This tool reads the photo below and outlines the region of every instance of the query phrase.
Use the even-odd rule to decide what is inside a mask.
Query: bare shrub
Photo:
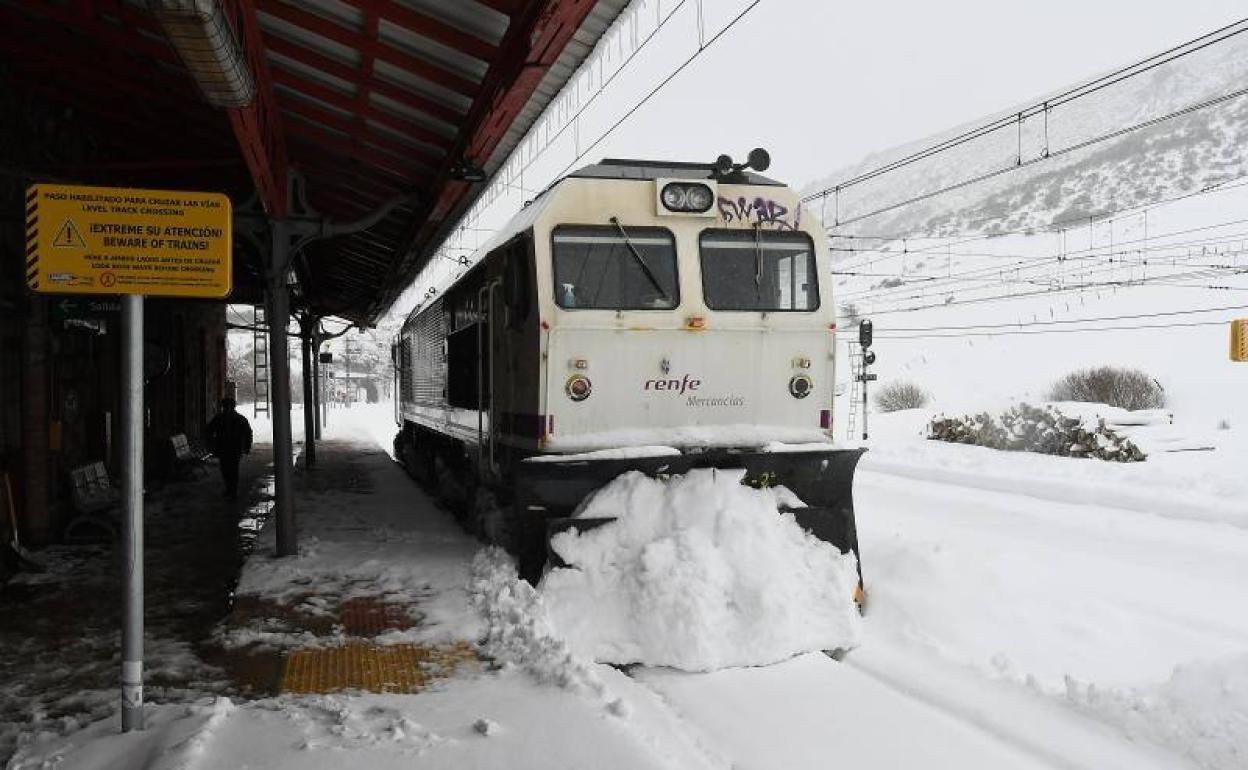
[[[1163,407],[1166,401],[1164,390],[1156,380],[1140,370],[1107,366],[1074,371],[1059,380],[1050,388],[1049,399],[1056,401],[1072,401],[1102,403],[1130,410],[1157,408]]]
[[[906,381],[896,381],[883,386],[876,392],[875,403],[879,410],[883,412],[890,412],[925,407],[929,401],[927,393],[914,383]]]
[[[1052,407],[1039,408],[1020,403],[998,417],[985,413],[957,417],[937,416],[928,425],[928,439],[981,446],[1010,451],[1025,451],[1069,457],[1085,458],[1089,457],[1118,462],[1138,462],[1146,460],[1146,454],[1130,440],[1106,426],[1104,418],[1098,419],[1094,427],[1079,418],[1064,415]]]

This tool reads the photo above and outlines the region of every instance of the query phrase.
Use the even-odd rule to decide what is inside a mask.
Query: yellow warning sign
[[[231,205],[227,195],[211,193],[39,184],[27,188],[26,203],[27,240],[26,273],[28,286],[37,292],[77,294],[116,294],[224,298],[231,292],[232,266]]]
[[[71,248],[86,249],[86,244],[78,230],[72,219],[66,219],[58,230],[56,235],[53,240],[53,246],[59,248]]]
[[[1248,319],[1238,319],[1231,321],[1230,352],[1230,360],[1236,362],[1248,362]]]

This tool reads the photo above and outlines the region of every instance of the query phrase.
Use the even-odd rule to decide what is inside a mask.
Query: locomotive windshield
[[[805,233],[765,231],[756,228],[752,231],[730,230],[707,230],[700,237],[701,264],[704,298],[708,307],[714,310],[737,311],[813,311],[819,307],[818,281],[812,240]]]
[[[555,296],[559,306],[568,309],[672,309],[679,304],[675,243],[672,234],[666,228],[624,226],[617,223],[609,226],[559,226],[553,233],[553,263]]]

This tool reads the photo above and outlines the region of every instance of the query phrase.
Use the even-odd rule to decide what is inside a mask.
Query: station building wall
[[[77,181],[75,169],[90,169],[100,158],[89,127],[71,109],[11,90],[0,69],[0,106],[7,119],[0,121],[0,472],[10,479],[23,541],[36,546],[58,540],[72,513],[69,470],[89,462],[105,461],[113,478],[119,478],[119,316],[116,312],[66,313],[58,295],[34,295],[25,287],[24,264],[23,200],[26,186],[37,181]],[[147,476],[153,481],[168,477],[173,467],[169,437],[179,432],[198,440],[224,391],[226,322],[224,303],[150,298],[146,303],[145,338],[150,379],[146,386],[145,446]],[[5,491],[0,483],[0,534],[8,532]],[[60,169],[58,178],[45,178],[44,168]],[[86,298],[118,304],[118,297]],[[151,186],[179,187],[178,179]]]

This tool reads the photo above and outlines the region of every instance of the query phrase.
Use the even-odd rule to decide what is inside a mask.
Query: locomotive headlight
[[[677,211],[681,211],[685,210],[688,196],[685,185],[672,183],[665,186],[662,191],[661,195],[664,206],[670,210]]]
[[[575,374],[568,378],[565,384],[565,392],[569,398],[575,402],[583,401],[589,397],[592,391],[592,385],[589,379],[583,375],[579,374]]]
[[[705,184],[693,182],[669,182],[662,187],[660,196],[663,206],[671,212],[700,213],[708,211],[712,206],[714,197],[711,188]]]
[[[709,188],[704,185],[692,185],[688,188],[687,199],[687,203],[690,211],[699,212],[709,210],[713,202],[713,197]]]
[[[800,374],[791,378],[788,388],[791,395],[796,398],[801,399],[807,397],[813,389],[813,381],[808,375]]]

